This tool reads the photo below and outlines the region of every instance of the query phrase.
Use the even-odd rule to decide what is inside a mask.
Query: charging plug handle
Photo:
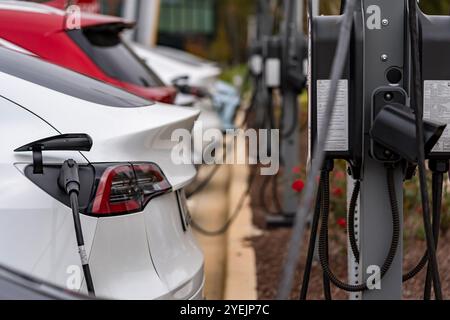
[[[59,186],[68,194],[75,192],[79,195],[80,189],[79,168],[77,163],[74,160],[70,159],[65,161],[61,169],[58,181]]]
[[[75,232],[77,241],[78,249],[88,292],[95,297],[95,291],[93,283],[88,260],[88,256],[86,252],[79,210],[79,200],[78,198],[80,190],[79,166],[72,158],[63,163],[58,180],[58,185],[69,195],[74,223]]]

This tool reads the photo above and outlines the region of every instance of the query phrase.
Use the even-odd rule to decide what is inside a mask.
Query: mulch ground
[[[256,255],[258,290],[258,298],[264,300],[276,298],[276,291],[291,234],[291,229],[280,229],[270,230],[266,228],[266,213],[259,204],[259,188],[253,188],[252,195],[253,219],[256,226],[264,231],[262,235],[251,239]],[[343,280],[347,280],[347,259],[346,236],[345,230],[336,225],[330,227],[330,261],[332,261],[332,270]],[[450,300],[450,234],[448,233],[440,238],[438,254],[439,264],[444,297]],[[409,232],[405,236],[404,246],[405,250],[404,259],[404,270],[410,270],[421,258],[425,250],[425,242],[417,237],[415,233]],[[422,272],[404,285],[404,299],[422,299],[426,271]],[[319,300],[323,299],[322,280],[322,274],[320,265],[317,260],[313,266],[309,290],[308,299]],[[292,299],[298,299],[309,237],[309,229],[305,235],[303,252],[297,270],[295,286],[291,296]],[[333,287],[332,291],[333,299],[348,299],[348,294],[340,289]],[[407,218],[405,222],[405,230],[416,228],[419,220],[415,218]],[[261,185],[260,181],[256,181],[255,185]]]

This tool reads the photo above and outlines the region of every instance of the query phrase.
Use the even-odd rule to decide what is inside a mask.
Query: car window
[[[146,87],[157,87],[164,86],[163,82],[122,40],[120,36],[120,25],[110,24],[112,25],[104,25],[86,28],[82,30],[72,30],[67,32],[73,41],[109,76],[118,80]]]
[[[75,72],[52,64],[44,61],[38,58],[0,47],[0,72],[8,74],[74,97],[103,105],[115,107],[137,107],[150,105],[152,102],[117,88]]]

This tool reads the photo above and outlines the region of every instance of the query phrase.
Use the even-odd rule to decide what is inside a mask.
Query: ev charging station
[[[291,226],[293,221],[298,203],[298,197],[291,187],[292,182],[290,176],[292,169],[298,165],[300,161],[298,116],[299,118],[299,95],[306,86],[306,72],[303,67],[307,56],[306,41],[303,34],[303,27],[301,23],[304,11],[303,2],[294,0],[284,1],[284,19],[281,26],[281,31],[279,35],[272,36],[265,41],[264,62],[265,81],[270,90],[279,89],[282,96],[282,115],[280,121],[280,134],[281,138],[280,153],[282,163],[284,170],[282,178],[283,188],[282,211],[280,215],[269,216],[266,221],[270,227]]]
[[[304,10],[303,1],[288,1],[284,12],[286,19],[283,26],[282,45],[282,73],[281,92],[283,96],[282,108],[283,112],[281,130],[280,134],[282,135],[281,154],[284,168],[283,191],[283,200],[284,220],[292,220],[298,205],[298,200],[297,196],[291,187],[291,180],[288,178],[294,167],[299,165],[300,160],[298,115],[299,105],[299,95],[305,87],[306,83],[306,71],[303,70],[306,57],[306,42],[303,35],[303,28],[302,23]],[[272,216],[272,223],[276,223]]]
[[[450,137],[446,125],[450,123],[448,116],[450,109],[450,65],[438,57],[450,52],[450,16],[428,16],[422,13],[416,1],[358,0],[353,2],[354,11],[346,15],[320,16],[313,12],[314,2],[309,0],[309,13],[310,49],[309,53],[310,145],[314,147],[324,120],[330,89],[333,84],[330,78],[344,18],[353,18],[349,46],[342,75],[337,83],[337,92],[324,148],[325,156],[317,202],[322,208],[315,211],[312,234],[319,232],[319,254],[324,274],[325,297],[330,298],[330,282],[351,294],[350,299],[379,300],[400,300],[402,296],[402,283],[414,276],[428,263],[425,297],[429,299],[432,281],[437,299],[441,298],[439,275],[435,252],[438,239],[438,229],[443,176],[449,168]],[[349,213],[349,284],[339,280],[331,271],[328,262],[328,234],[329,189],[327,177],[337,159],[347,160],[350,175],[355,181],[355,188],[351,194]],[[406,275],[402,275],[403,183],[414,175],[417,165],[420,178],[428,251],[415,269]],[[425,159],[429,159],[429,168],[433,173],[433,228],[431,222],[424,168]],[[305,272],[306,289],[301,292],[305,299],[310,270]],[[310,240],[310,255],[317,244],[313,236]],[[378,284],[372,281],[371,276],[378,273],[381,279]],[[309,256],[307,264],[312,261]]]
[[[270,0],[259,0],[257,4],[257,35],[250,50],[250,57],[249,66],[253,78],[255,94],[253,99],[255,124],[256,128],[273,129],[277,127],[272,103],[274,90],[279,90],[282,97],[282,113],[279,126],[281,139],[280,154],[282,165],[284,169],[281,176],[283,192],[281,211],[274,215],[268,215],[267,220],[268,227],[287,227],[292,226],[298,204],[297,194],[291,188],[292,180],[290,175],[294,167],[298,166],[300,160],[298,115],[299,117],[299,94],[304,90],[306,83],[306,70],[304,70],[304,62],[307,57],[307,43],[304,37],[302,24],[304,10],[302,1],[288,0],[283,2],[283,21],[281,25],[279,34],[273,36],[274,24],[271,11]]]

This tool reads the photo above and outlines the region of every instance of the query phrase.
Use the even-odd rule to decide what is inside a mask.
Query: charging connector
[[[80,190],[79,168],[77,163],[71,159],[66,161],[65,161],[62,167],[58,180],[58,185],[70,195],[72,192],[76,192],[77,196],[79,194]]]
[[[77,163],[74,160],[70,159],[65,161],[61,169],[58,179],[58,184],[69,196],[72,211],[77,242],[79,253],[87,288],[89,294],[94,296],[95,292],[87,256],[85,248],[83,233],[81,225],[79,209],[79,200],[78,198],[81,186],[79,176],[79,168]]]

